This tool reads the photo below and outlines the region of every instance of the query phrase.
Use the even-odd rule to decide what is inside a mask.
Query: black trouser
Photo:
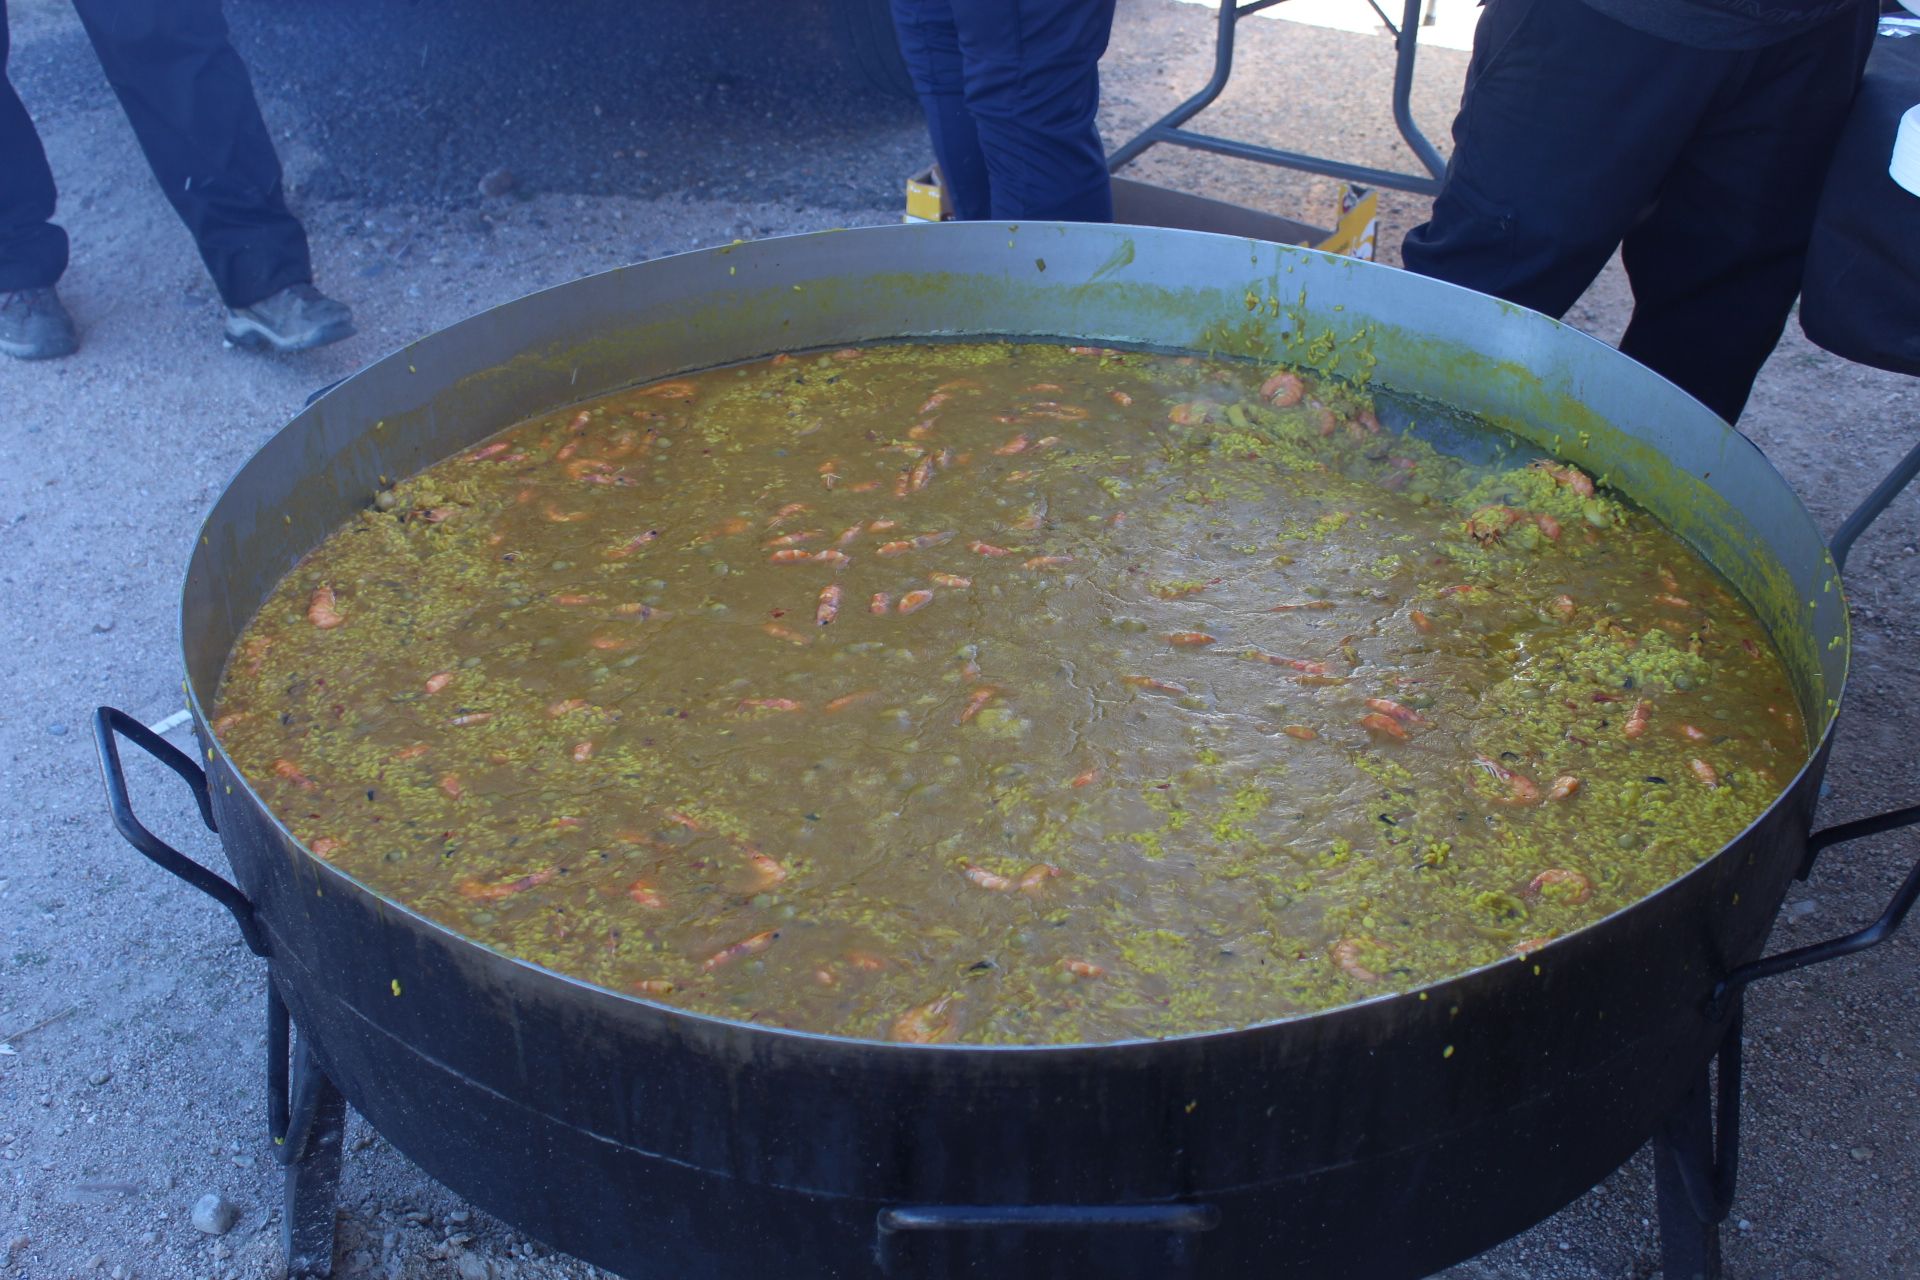
[[[190,232],[226,305],[249,306],[291,284],[311,282],[311,270],[305,231],[286,207],[280,166],[244,65],[230,42],[219,0],[75,0],[75,7],[161,188]],[[67,233],[51,222],[57,197],[53,177],[34,126],[11,83],[0,77],[0,292],[45,286],[57,283],[68,262]],[[0,72],[9,51],[5,0],[0,0]]]
[[[1602,16],[1579,0],[1492,0],[1479,21],[1462,105],[1453,127],[1455,149],[1430,221],[1408,233],[1402,254],[1406,267],[1561,317],[1620,247],[1636,301],[1620,350],[1672,380],[1728,420],[1738,419],[1759,369],[1777,343],[1797,292],[1821,181],[1873,38],[1876,3],[1800,36],[1752,51],[1700,50],[1657,39]]]
[[[1099,222],[1112,221],[1111,185],[1095,118],[1099,99],[1098,62],[1107,45],[1116,0],[891,0],[900,45],[924,109],[949,203],[959,219],[1036,219]]]

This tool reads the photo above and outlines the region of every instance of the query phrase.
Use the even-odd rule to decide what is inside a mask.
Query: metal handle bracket
[[[237,887],[155,836],[133,813],[115,734],[125,737],[177,774],[191,789],[207,829],[217,831],[209,785],[205,772],[191,758],[125,713],[110,707],[99,707],[94,716],[95,740],[114,826],[128,843],[156,864],[218,901],[231,912],[250,951],[263,957],[269,954],[249,900]]]
[[[1717,1018],[1752,982],[1859,952],[1880,943],[1895,932],[1920,897],[1920,862],[1916,862],[1882,914],[1868,926],[1841,936],[1765,957],[1735,968],[1717,984],[1707,1003],[1708,1017]],[[1803,875],[1820,851],[1832,845],[1920,823],[1920,806],[1914,806],[1831,827],[1810,837]]]

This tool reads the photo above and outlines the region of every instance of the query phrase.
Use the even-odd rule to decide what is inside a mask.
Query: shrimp
[[[1540,799],[1539,789],[1534,782],[1522,775],[1508,770],[1495,761],[1480,755],[1474,759],[1475,765],[1506,787],[1506,795],[1491,797],[1495,803],[1514,806],[1532,804]]]
[[[465,456],[465,461],[481,461],[497,456],[511,447],[508,441],[500,440],[485,445],[471,452]]]
[[[698,390],[693,382],[680,380],[660,383],[634,392],[636,396],[655,397],[669,399],[692,399]]]
[[[764,710],[786,712],[802,711],[805,705],[795,700],[784,698],[747,698],[739,700],[736,710]]]
[[[747,858],[753,873],[753,888],[757,891],[763,891],[786,880],[790,873],[788,868],[776,859],[756,850],[748,851]]]
[[[1103,976],[1107,971],[1101,966],[1084,960],[1069,958],[1061,960],[1061,967],[1070,974],[1077,977],[1091,979]]]
[[[834,489],[841,477],[838,472],[839,462],[832,460],[828,460],[820,465],[818,471],[824,488],[830,490]]]
[[[293,783],[303,790],[313,791],[318,789],[318,784],[302,772],[293,761],[282,758],[275,761],[273,765],[273,771],[276,775]]]
[[[820,590],[816,612],[816,625],[823,626],[831,624],[837,617],[844,589],[838,584],[830,584]]]
[[[780,937],[779,930],[766,930],[731,944],[709,956],[702,964],[703,972],[711,972],[743,956],[753,956],[764,952]]]
[[[983,686],[974,690],[959,718],[959,723],[966,723],[972,720],[988,702],[997,695],[997,690],[989,686]]]
[[[1121,677],[1124,683],[1137,688],[1183,696],[1190,692],[1186,687],[1177,683],[1142,675],[1129,675]]]
[[[632,989],[639,994],[658,997],[670,994],[675,990],[675,985],[670,980],[662,979],[645,979],[636,981],[632,985]]]
[[[450,724],[455,727],[466,727],[482,725],[490,721],[493,717],[493,712],[470,712],[456,715],[450,720]]]
[[[556,701],[548,705],[545,712],[551,717],[557,717],[585,709],[590,705],[585,699],[576,697]]]
[[[775,623],[766,623],[761,626],[763,631],[770,636],[794,645],[803,646],[811,643],[811,639],[781,624]]]
[[[863,690],[838,697],[825,704],[822,709],[825,714],[833,714],[871,701],[879,696],[878,690]]]
[[[1038,863],[1025,870],[1018,882],[1018,887],[1022,892],[1032,893],[1043,887],[1047,881],[1065,875],[1061,868],[1048,863]]]
[[[1689,760],[1689,768],[1700,782],[1709,788],[1717,788],[1720,784],[1719,774],[1709,763],[1697,758]]]
[[[453,680],[453,674],[450,670],[431,675],[424,683],[425,692],[430,695],[439,693]]]
[[[1278,408],[1289,408],[1299,404],[1305,396],[1305,383],[1297,374],[1283,371],[1267,379],[1260,389],[1261,398]]]
[[[785,548],[772,552],[769,562],[777,564],[792,564],[815,561],[816,557],[815,553],[799,548]]]
[[[1302,741],[1310,741],[1319,738],[1317,731],[1308,726],[1300,725],[1287,725],[1282,728],[1282,732],[1289,736]]]
[[[1425,633],[1430,633],[1433,629],[1434,625],[1430,616],[1419,610],[1411,610],[1408,617],[1416,630]]]
[[[1057,554],[1033,556],[1024,562],[1024,567],[1031,569],[1057,567],[1071,563],[1074,558],[1070,555]]]
[[[339,848],[339,841],[330,837],[318,837],[308,843],[308,848],[314,855],[324,859],[329,857]]]
[[[1622,735],[1630,739],[1638,738],[1645,733],[1653,707],[1651,703],[1646,701],[1639,701],[1634,706],[1622,728]]]
[[[1009,891],[1016,887],[1016,880],[991,871],[976,864],[966,863],[962,867],[962,875],[977,887],[994,892],[1002,892]]]
[[[1249,648],[1243,655],[1247,659],[1294,670],[1304,674],[1323,675],[1327,673],[1326,663],[1284,657]]]
[[[1710,736],[1707,732],[1689,723],[1683,723],[1678,726],[1678,734],[1692,742],[1706,742]]]
[[[1662,593],[1651,597],[1655,602],[1674,608],[1692,608],[1691,602],[1685,598],[1676,594]]]
[[[952,1039],[959,1029],[948,1009],[958,997],[950,994],[931,1002],[910,1009],[898,1016],[891,1026],[891,1037],[897,1041],[920,1044],[942,1043]]]
[[[1362,716],[1359,720],[1359,724],[1370,731],[1401,741],[1406,741],[1409,737],[1406,729],[1400,722],[1389,716],[1375,712]]]
[[[1116,404],[1122,407],[1130,407],[1134,402],[1134,398],[1127,392],[1120,390],[1109,391],[1109,397]]]
[[[910,614],[924,607],[934,599],[934,592],[924,589],[916,589],[901,596],[896,606],[896,611],[901,614]]]
[[[1202,632],[1189,631],[1172,633],[1165,637],[1170,644],[1178,646],[1191,647],[1200,647],[1214,644],[1218,641],[1215,636]]]
[[[1075,788],[1080,788],[1091,784],[1099,778],[1099,769],[1090,769],[1084,771],[1071,780],[1070,785]]]
[[[650,529],[637,535],[626,542],[607,549],[603,554],[607,559],[624,559],[660,537],[660,530]]]
[[[1379,982],[1382,976],[1363,964],[1363,952],[1368,949],[1378,950],[1378,944],[1372,938],[1348,937],[1336,941],[1329,949],[1330,956],[1336,965],[1350,977],[1363,982]]]
[[[438,786],[448,797],[457,800],[463,797],[464,791],[464,786],[462,781],[456,773],[448,772],[439,779]]]
[[[824,536],[821,530],[808,530],[787,534],[779,535],[763,543],[763,547],[767,549],[794,546]]]
[[[1566,594],[1557,595],[1551,602],[1549,606],[1552,611],[1563,619],[1572,619],[1576,610],[1576,604],[1572,597]]]
[[[635,880],[626,889],[627,896],[642,907],[653,909],[661,909],[665,907],[665,900],[661,894],[644,880]]]
[[[1005,456],[1015,455],[1026,451],[1030,446],[1030,437],[1025,433],[1020,433],[993,450],[996,455]]]
[[[1579,469],[1568,464],[1561,464],[1543,458],[1530,464],[1531,468],[1542,472],[1554,480],[1557,485],[1569,488],[1582,497],[1592,497],[1595,492],[1594,481]]]
[[[1582,784],[1579,778],[1573,775],[1562,775],[1554,780],[1547,793],[1547,800],[1557,801],[1569,798],[1578,792]]]
[[[559,874],[558,867],[549,867],[544,869],[514,878],[504,880],[486,881],[475,878],[465,880],[457,887],[463,896],[480,901],[499,901],[530,889],[546,884]]]
[[[928,578],[937,585],[955,589],[962,589],[970,587],[972,583],[971,579],[947,573],[931,573]]]
[[[584,763],[592,757],[596,744],[591,740],[583,740],[575,745],[571,750],[570,754],[573,761],[577,763]]]
[[[880,615],[887,613],[890,606],[890,594],[885,592],[876,592],[871,596],[869,608],[871,614]]]
[[[1387,715],[1404,724],[1419,724],[1427,722],[1420,714],[1390,699],[1376,697],[1366,699],[1365,705],[1372,710]]]
[[[1571,904],[1577,904],[1585,901],[1591,896],[1592,888],[1589,878],[1581,872],[1558,868],[1541,871],[1528,883],[1527,894],[1547,897]]]
[[[320,629],[329,629],[341,626],[347,618],[338,611],[335,593],[331,586],[323,584],[315,589],[311,595],[306,615],[308,622]]]
[[[976,540],[969,544],[970,549],[979,554],[990,557],[1004,557],[1015,553],[1010,549]]]
[[[931,456],[920,458],[910,473],[908,492],[920,492],[929,484],[933,474],[934,462]]]

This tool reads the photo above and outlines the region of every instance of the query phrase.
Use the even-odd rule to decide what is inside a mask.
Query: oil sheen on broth
[[[880,346],[766,360],[636,389],[521,424],[388,490],[287,575],[234,648],[214,728],[253,787],[313,852],[375,889],[490,947],[600,984],[710,1014],[844,1035],[926,1042],[1082,1042],[1178,1034],[1268,1021],[1416,985],[1526,951],[1647,895],[1719,848],[1764,808],[1807,751],[1782,666],[1753,615],[1692,551],[1602,484],[1550,458],[1471,465],[1379,423],[1370,397],[1282,369],[1089,348],[990,343]]]

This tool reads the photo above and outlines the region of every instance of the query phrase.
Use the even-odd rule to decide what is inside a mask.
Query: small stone
[[[111,618],[105,620],[97,621],[92,624],[92,631],[96,634],[105,634],[110,632],[114,629],[115,623]]]
[[[103,1069],[96,1071],[89,1075],[88,1080],[89,1084],[95,1087],[101,1086],[108,1082],[112,1077],[111,1071]]]
[[[191,1212],[191,1223],[197,1230],[210,1235],[223,1235],[232,1228],[239,1215],[239,1209],[217,1192],[209,1192],[196,1201]]]
[[[1871,1158],[1872,1153],[1869,1148],[1861,1147],[1855,1147],[1850,1150],[1850,1157],[1856,1161],[1864,1162]]]
[[[461,1253],[455,1263],[455,1269],[462,1280],[492,1280],[491,1268],[485,1260],[472,1253]]]
[[[505,195],[515,187],[517,179],[510,169],[503,166],[490,171],[479,180],[478,187],[480,194],[487,197],[497,197]]]
[[[463,1208],[450,1211],[447,1215],[448,1221],[455,1224],[465,1224],[470,1220],[471,1214],[469,1210]]]
[[[1744,1232],[1752,1230],[1752,1223],[1748,1220],[1743,1218],[1737,1221],[1737,1229]]]
[[[102,1268],[105,1264],[105,1259],[103,1254],[94,1254],[83,1265],[83,1270],[88,1271],[96,1271]]]
[[[22,1233],[14,1236],[9,1240],[5,1250],[4,1259],[10,1261],[13,1256],[25,1250],[30,1245],[30,1239],[26,1234]]]
[[[67,735],[68,727],[63,723],[56,722],[47,725],[47,731],[50,735],[58,737]]]
[[[231,1161],[236,1167],[245,1168],[252,1168],[256,1162],[256,1157],[251,1154],[242,1154],[231,1157]]]
[[[124,1266],[115,1264],[110,1271],[110,1280],[131,1280],[131,1275]]]

